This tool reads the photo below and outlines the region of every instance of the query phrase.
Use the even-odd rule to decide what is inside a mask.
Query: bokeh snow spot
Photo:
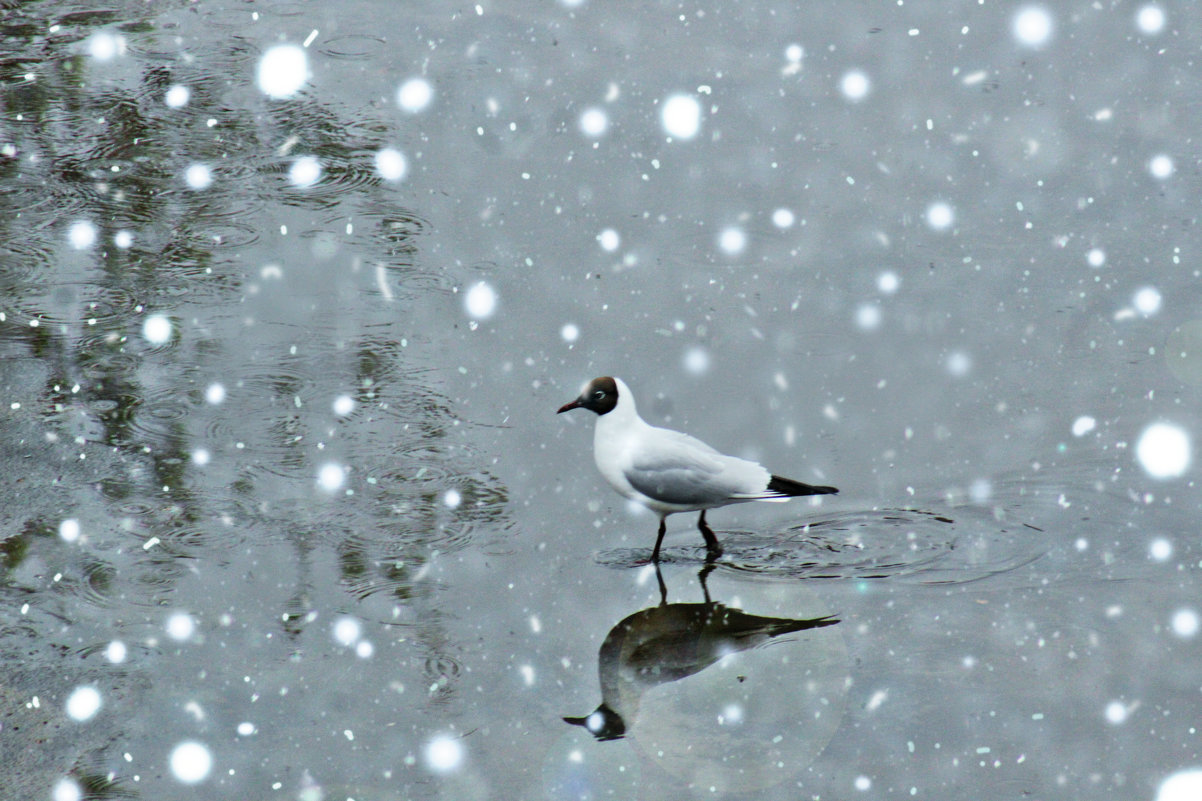
[[[585,110],[581,115],[579,119],[579,126],[582,133],[591,138],[598,138],[602,136],[607,132],[609,124],[609,120],[605,110],[594,107]]]
[[[327,463],[319,469],[317,480],[321,488],[329,492],[333,492],[341,488],[345,482],[346,472],[344,467],[336,463]]]
[[[954,224],[955,220],[955,213],[951,206],[944,202],[940,201],[931,204],[927,209],[925,215],[927,223],[933,230],[940,231],[946,230]]]
[[[1054,31],[1054,22],[1050,13],[1044,8],[1040,6],[1028,6],[1019,10],[1014,16],[1012,30],[1015,37],[1019,44],[1029,48],[1040,48],[1047,44],[1052,38]]]
[[[1175,165],[1173,159],[1169,156],[1165,154],[1158,154],[1150,159],[1148,163],[1148,170],[1153,177],[1160,180],[1164,180],[1172,176],[1175,171]]]
[[[842,94],[849,100],[857,102],[865,98],[871,90],[871,81],[865,73],[859,70],[853,70],[844,74],[840,80],[839,88]]]
[[[168,318],[160,314],[155,314],[148,317],[143,323],[143,336],[151,345],[161,345],[166,343],[170,340],[172,333],[172,324]]]
[[[207,778],[212,766],[212,756],[210,750],[203,744],[193,741],[185,741],[178,744],[171,752],[169,759],[170,770],[177,780],[185,784],[196,784]]]
[[[286,44],[273,46],[266,51],[258,63],[256,81],[261,92],[274,99],[284,99],[294,96],[305,84],[309,78],[308,60],[304,49],[296,45]]]
[[[397,91],[397,102],[401,109],[409,113],[418,113],[424,110],[430,105],[434,94],[432,85],[425,78],[415,77],[404,82]]]
[[[375,166],[378,173],[386,180],[392,182],[400,181],[405,177],[408,167],[405,156],[399,151],[393,148],[383,148],[375,154]]]
[[[1174,424],[1161,422],[1150,425],[1141,434],[1136,447],[1136,458],[1145,471],[1153,478],[1162,479],[1174,478],[1182,475],[1190,465],[1192,456],[1189,434],[1181,427]]]
[[[102,698],[100,692],[93,686],[82,686],[75,689],[67,699],[65,710],[68,717],[77,722],[85,722],[94,717],[102,706]]]
[[[1156,5],[1150,4],[1142,7],[1136,12],[1136,25],[1141,32],[1147,35],[1156,35],[1162,32],[1165,26],[1166,18],[1164,11]]]
[[[459,740],[443,735],[434,738],[426,747],[425,754],[428,766],[436,772],[448,772],[454,770],[461,764],[463,757],[463,748]]]
[[[465,295],[464,306],[468,316],[476,320],[486,320],[494,314],[498,303],[497,293],[488,283],[481,281],[472,286]]]
[[[684,94],[676,94],[666,98],[661,111],[661,122],[664,129],[669,135],[677,139],[688,140],[696,136],[699,131],[701,122],[701,106],[697,99],[690,95]]]

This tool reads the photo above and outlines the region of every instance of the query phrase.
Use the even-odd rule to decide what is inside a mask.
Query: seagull
[[[651,561],[658,563],[661,544],[665,534],[667,515],[682,512],[701,511],[697,525],[706,543],[708,560],[717,559],[723,549],[706,521],[706,510],[731,504],[752,501],[783,501],[792,497],[838,493],[835,487],[810,485],[773,474],[755,462],[723,454],[698,439],[678,431],[652,426],[639,417],[633,395],[622,379],[603,375],[590,381],[576,399],[559,408],[557,414],[580,408],[595,412],[598,416],[594,438],[594,458],[599,471],[613,489],[626,498],[640,503],[659,515],[660,523]]]

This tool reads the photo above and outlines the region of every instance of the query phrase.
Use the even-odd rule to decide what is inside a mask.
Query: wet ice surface
[[[872,797],[1195,798],[1199,781],[1200,630],[1196,392],[1202,381],[1190,66],[1198,44],[1176,8],[1154,4],[1082,9],[917,3],[853,11],[840,4],[621,9],[594,3],[448,7],[131,4],[91,11],[44,2],[4,17],[0,303],[0,696],[0,797],[331,798]],[[657,522],[609,492],[591,464],[591,419],[554,416],[587,379],[612,372],[628,381],[650,423],[683,429],[798,480],[838,485],[839,497],[715,510],[709,518],[727,551],[708,567],[693,514],[670,517],[661,574],[646,564]]]

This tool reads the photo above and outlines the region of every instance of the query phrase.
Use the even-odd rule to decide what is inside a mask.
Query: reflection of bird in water
[[[598,664],[602,701],[595,711],[586,717],[564,717],[565,722],[585,727],[599,740],[620,739],[635,719],[643,693],[654,686],[683,679],[698,673],[728,655],[752,648],[783,634],[834,625],[841,621],[831,616],[802,620],[757,616],[711,601],[705,583],[706,577],[715,565],[709,564],[699,572],[706,603],[667,603],[665,585],[657,565],[656,572],[661,592],[661,604],[632,614],[613,627],[607,635],[599,651]]]
[[[720,555],[723,549],[704,518],[708,509],[750,501],[784,501],[792,497],[838,493],[835,487],[815,486],[775,475],[757,463],[721,453],[697,439],[684,433],[649,425],[638,414],[632,393],[620,379],[604,376],[590,381],[578,398],[559,408],[558,413],[578,408],[589,409],[598,415],[594,440],[594,459],[603,477],[618,493],[651,509],[661,518],[651,562],[658,562],[668,514],[700,510],[698,527],[704,537],[710,561]]]

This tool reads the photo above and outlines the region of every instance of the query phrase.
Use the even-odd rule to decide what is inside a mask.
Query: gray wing
[[[741,475],[732,475],[730,469],[732,458],[724,456],[698,440],[682,433],[661,429],[661,443],[667,442],[678,447],[659,448],[635,454],[626,477],[634,489],[651,498],[664,503],[692,506],[727,502],[737,493],[749,491]]]

